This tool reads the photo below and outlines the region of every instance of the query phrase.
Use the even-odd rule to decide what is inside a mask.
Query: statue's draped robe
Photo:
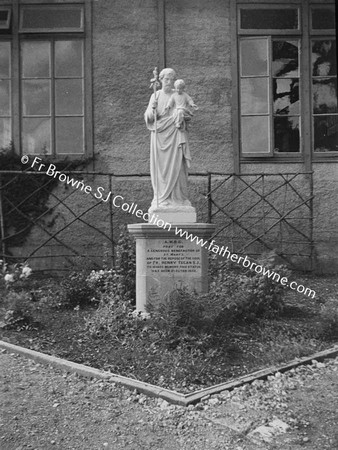
[[[166,109],[167,104],[172,94],[161,90],[156,92],[157,106],[157,133],[155,133],[155,123],[153,119],[153,111],[152,106],[154,102],[154,94],[152,95],[147,109],[145,113],[145,120],[148,128],[151,132],[150,161],[151,178],[154,195],[152,207],[161,207],[190,206],[191,204],[188,198],[187,185],[188,169],[191,160],[187,135],[186,131],[179,129],[175,126],[171,108]]]

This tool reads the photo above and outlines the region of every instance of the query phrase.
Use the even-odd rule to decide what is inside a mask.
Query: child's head
[[[185,84],[184,80],[180,79],[179,79],[175,81],[174,86],[175,88],[178,93],[182,93],[183,92],[185,88]]]

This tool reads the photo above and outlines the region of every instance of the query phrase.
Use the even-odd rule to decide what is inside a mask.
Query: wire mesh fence
[[[147,212],[152,194],[149,174],[121,175],[99,172],[66,171],[56,177],[37,171],[0,171],[0,208],[1,258],[11,262],[27,260],[37,271],[67,271],[76,257],[100,267],[104,256],[113,262],[116,243],[119,237],[119,226],[140,221],[131,211],[138,209]],[[217,225],[213,239],[233,252],[256,256],[273,249],[289,264],[311,269],[313,257],[313,192],[312,173],[305,173],[263,174],[253,174],[195,173],[190,175],[190,197],[196,209],[199,222],[208,222]]]

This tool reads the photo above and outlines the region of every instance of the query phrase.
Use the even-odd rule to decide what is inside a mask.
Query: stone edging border
[[[327,358],[333,358],[338,356],[338,346],[336,346],[324,351],[318,352],[308,357],[296,359],[285,365],[278,366],[274,366],[240,377],[235,380],[223,383],[187,394],[183,394],[153,385],[144,382],[97,369],[81,364],[73,362],[15,345],[0,340],[0,347],[9,352],[16,353],[24,356],[44,365],[51,365],[63,369],[68,372],[75,373],[90,378],[96,378],[108,380],[129,389],[136,390],[149,396],[162,398],[170,403],[185,406],[197,403],[205,397],[227,390],[231,390],[259,379],[265,379],[269,376],[273,375],[277,372],[285,372],[302,365],[309,364],[314,360],[321,361]]]

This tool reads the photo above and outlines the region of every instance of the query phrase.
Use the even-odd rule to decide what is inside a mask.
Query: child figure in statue
[[[192,99],[185,91],[185,83],[183,79],[179,79],[175,81],[174,86],[175,89],[167,104],[166,109],[173,108],[173,117],[176,127],[185,131],[186,127],[186,122],[190,121],[193,115],[193,111],[198,109],[198,108]]]

